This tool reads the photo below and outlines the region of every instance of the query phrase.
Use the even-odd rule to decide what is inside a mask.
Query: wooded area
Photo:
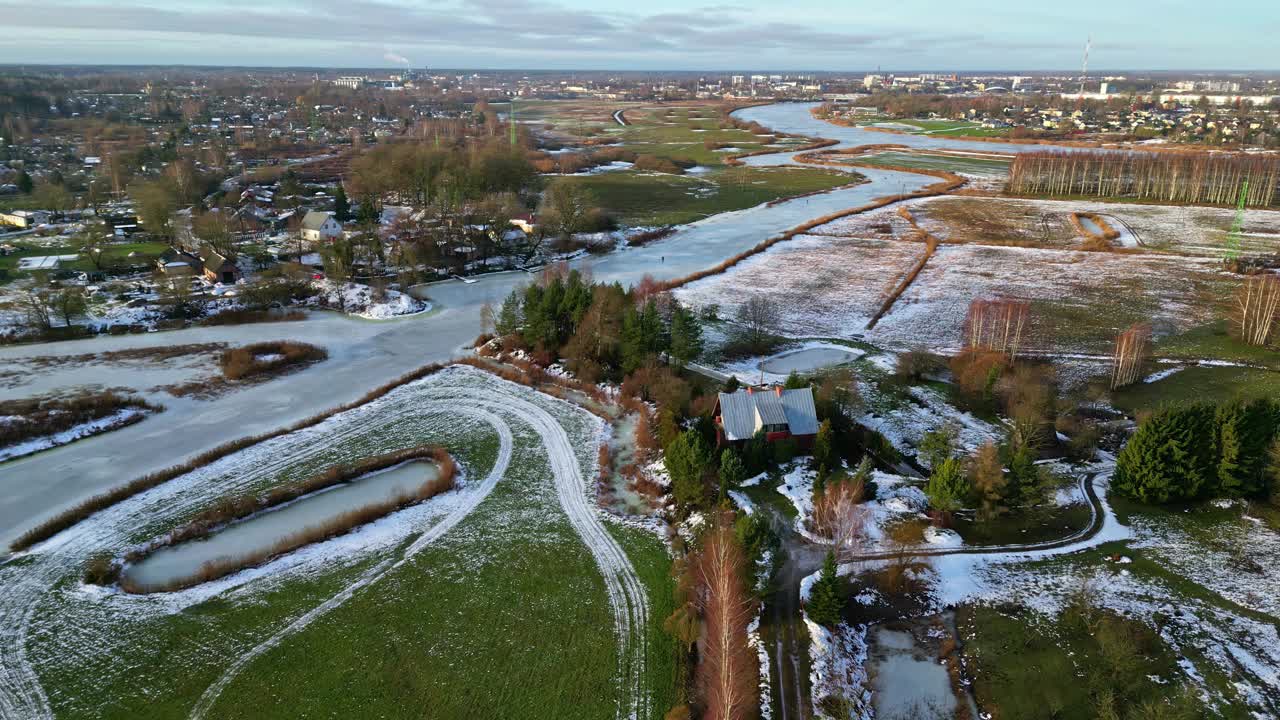
[[[1175,203],[1236,204],[1243,187],[1247,187],[1245,202],[1249,207],[1272,207],[1278,202],[1277,187],[1280,182],[1280,158],[1237,154],[1115,152],[1074,150],[1019,153],[1011,164],[1008,191],[1014,194],[1033,195],[1123,197]]]

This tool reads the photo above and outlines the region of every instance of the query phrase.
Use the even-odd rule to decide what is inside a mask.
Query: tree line
[[[1071,196],[1124,197],[1164,202],[1230,205],[1237,203],[1243,188],[1246,205],[1253,207],[1271,207],[1278,203],[1277,188],[1280,183],[1280,158],[1252,155],[1215,153],[1165,153],[1078,151],[1038,151],[1017,154],[1010,168],[1008,189],[1012,194]]]

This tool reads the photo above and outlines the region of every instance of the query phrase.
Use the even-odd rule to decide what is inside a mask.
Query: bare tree
[[[757,295],[750,298],[737,308],[736,318],[742,329],[746,340],[752,345],[757,346],[763,344],[775,333],[780,321],[781,313],[776,301],[765,295]]]
[[[1006,354],[1012,359],[1016,358],[1022,344],[1023,336],[1030,316],[1030,302],[1006,298],[996,299],[978,299],[971,302],[964,326],[966,348],[970,350],[999,352]]]
[[[759,702],[758,692],[759,674],[758,657],[748,643],[747,628],[755,614],[755,604],[743,580],[747,573],[745,556],[735,537],[731,514],[722,514],[704,538],[703,547],[697,557],[695,570],[700,588],[701,608],[705,623],[704,648],[695,671],[695,680],[705,707],[702,717],[708,720],[752,720],[758,716]]]
[[[1280,276],[1267,274],[1247,277],[1235,295],[1235,312],[1232,319],[1234,327],[1241,340],[1248,344],[1258,346],[1266,345],[1270,339],[1276,323],[1277,315],[1280,310]]]
[[[1139,379],[1148,354],[1151,334],[1151,326],[1144,324],[1136,324],[1117,336],[1113,358],[1113,366],[1111,388],[1115,389],[1132,384]]]
[[[816,532],[830,540],[839,559],[845,560],[858,551],[864,538],[868,515],[868,511],[863,502],[865,495],[865,482],[860,473],[852,478],[828,484],[815,502],[813,513],[813,525]]]

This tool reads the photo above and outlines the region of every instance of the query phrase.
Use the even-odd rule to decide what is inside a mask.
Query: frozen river
[[[447,281],[420,287],[439,311],[398,320],[370,321],[328,313],[314,313],[304,322],[197,328],[150,334],[103,337],[61,343],[0,348],[0,371],[7,360],[50,354],[67,355],[148,346],[211,342],[245,343],[288,338],[325,346],[331,357],[314,368],[210,400],[155,396],[168,410],[129,427],[0,465],[0,543],[5,545],[26,528],[118,483],[164,468],[229,440],[274,429],[346,402],[417,367],[454,358],[479,334],[482,303],[500,303],[512,288],[532,278],[523,272],[487,275],[470,283]],[[661,280],[684,276],[716,264],[768,238],[818,216],[861,205],[877,197],[916,190],[935,181],[933,177],[885,170],[859,169],[871,182],[838,191],[717,215],[687,226],[661,241],[599,257],[585,257],[574,264],[591,270],[596,280],[632,284],[648,273]],[[933,137],[888,135],[832,125],[810,117],[810,104],[780,104],[740,110],[738,116],[784,131],[837,139],[848,145],[894,142],[916,146],[1005,151],[1039,147],[951,141]],[[790,153],[748,158],[753,166],[789,163]],[[95,378],[93,368],[86,368],[79,384],[104,384],[110,373]]]

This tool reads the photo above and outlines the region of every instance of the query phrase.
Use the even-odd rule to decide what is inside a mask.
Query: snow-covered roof
[[[720,393],[719,400],[721,422],[727,440],[744,440],[753,437],[757,431],[768,425],[785,425],[792,435],[816,435],[818,426],[812,392],[809,388],[787,390],[777,387],[771,390],[740,390],[734,393]]]

